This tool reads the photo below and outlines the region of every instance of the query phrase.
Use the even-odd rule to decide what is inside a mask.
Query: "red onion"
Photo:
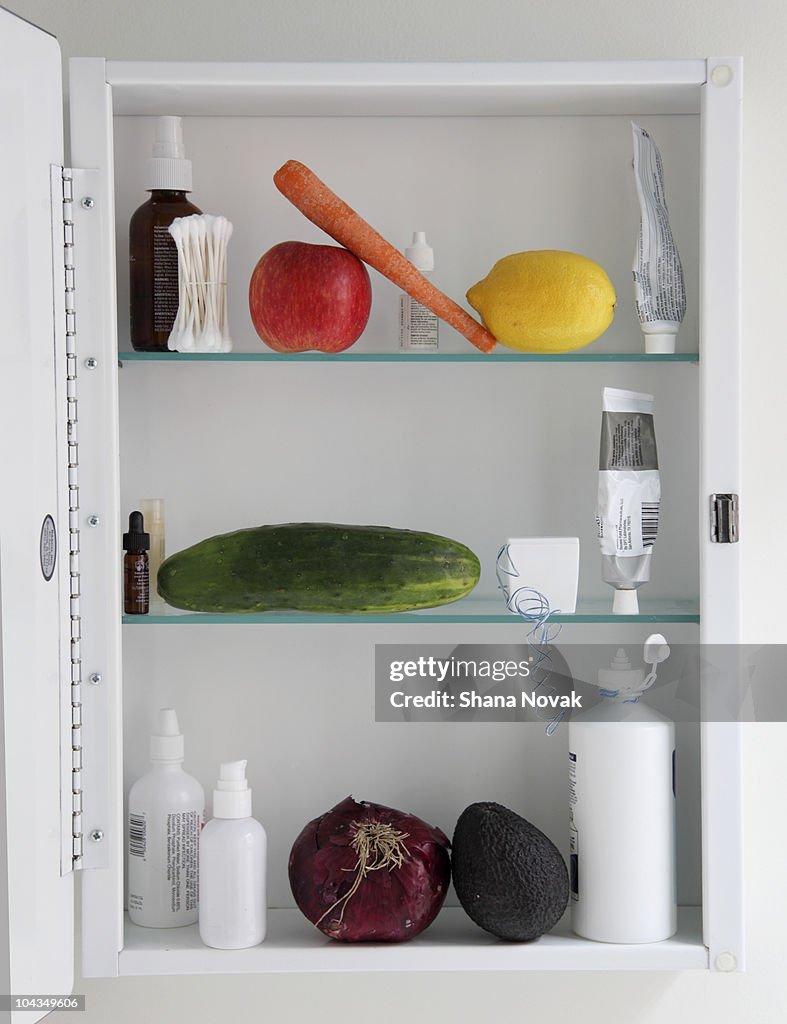
[[[402,941],[419,934],[434,920],[445,898],[450,879],[449,841],[441,830],[412,815],[368,802],[355,802],[351,796],[305,826],[292,847],[289,860],[290,885],[298,907],[317,928],[329,937],[347,942],[370,941]]]

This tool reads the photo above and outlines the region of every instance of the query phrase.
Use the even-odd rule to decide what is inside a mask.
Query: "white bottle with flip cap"
[[[406,293],[402,293],[400,300],[400,348],[402,352],[415,352],[426,353],[438,351],[439,319],[432,311]],[[428,245],[425,232],[415,231],[411,245],[404,250],[407,260],[426,276],[434,270],[434,253],[432,247]]]
[[[184,738],[179,729],[176,711],[170,707],[158,710],[155,731],[150,738],[150,771],[133,784],[129,793],[127,826],[128,878],[128,908],[131,921],[142,926],[165,928],[194,924],[198,919],[198,852],[200,831],[204,820],[205,793],[199,782],[183,770]]]
[[[199,923],[200,937],[205,945],[220,949],[237,949],[251,947],[263,941],[266,931],[266,835],[262,825],[251,816],[251,793],[245,774],[246,760],[221,764],[218,782],[213,794],[213,819],[204,827],[200,841],[200,890]]]
[[[614,943],[644,943],[665,940],[676,931],[675,791],[675,724],[639,699],[656,678],[656,666],[670,655],[665,638],[657,633],[646,640],[643,656],[652,669],[646,678],[643,668],[633,669],[624,648],[618,650],[609,669],[600,671],[597,679],[604,700],[569,721],[570,825],[570,869],[573,931],[585,938]]]

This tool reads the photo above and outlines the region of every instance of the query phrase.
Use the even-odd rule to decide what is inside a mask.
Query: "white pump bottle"
[[[646,943],[668,939],[676,930],[675,794],[674,783],[675,730],[673,722],[638,699],[656,677],[656,665],[670,654],[664,637],[655,634],[645,642],[645,660],[654,667],[646,679],[644,670],[632,668],[625,650],[620,647],[609,669],[598,672],[603,701],[569,721],[571,903],[573,931],[584,938],[617,943]]]
[[[201,784],[183,770],[184,738],[179,729],[175,709],[165,708],[158,711],[155,732],[150,738],[150,771],[133,784],[129,793],[127,829],[128,845],[128,908],[131,922],[143,926],[164,928],[195,924],[198,913],[198,848],[200,831],[204,820],[205,797]]]
[[[263,941],[266,931],[266,835],[262,825],[251,816],[251,791],[245,776],[246,760],[221,764],[219,778],[213,797],[213,819],[206,824],[200,838],[200,877],[199,932],[204,945],[220,949],[239,949],[254,946]]]

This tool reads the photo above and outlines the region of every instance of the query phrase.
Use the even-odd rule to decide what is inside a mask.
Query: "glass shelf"
[[[618,362],[639,363],[696,363],[700,360],[698,352],[663,354],[631,353],[602,353],[572,352],[557,354],[520,353],[508,350],[488,355],[468,349],[467,353],[451,353],[351,352],[332,354],[318,352],[296,353],[278,353],[266,351],[219,353],[189,353],[121,351],[118,355],[119,363],[152,361],[163,362],[275,362],[394,363],[398,362],[447,363],[510,363],[514,362],[541,363],[614,363]]]
[[[122,621],[127,625],[228,624],[265,624],[269,625],[292,624],[340,624],[347,623],[370,624],[433,624],[437,623],[478,624],[502,623],[526,625],[521,618],[506,611],[502,598],[478,598],[470,597],[438,608],[387,614],[345,614],[286,612],[239,614],[223,614],[187,612],[167,606],[160,606],[147,615],[124,615]],[[700,623],[698,600],[642,600],[639,615],[613,615],[611,611],[612,598],[607,599],[579,600],[575,614],[554,614],[549,622],[562,623]]]

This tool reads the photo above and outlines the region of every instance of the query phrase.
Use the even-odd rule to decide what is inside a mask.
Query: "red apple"
[[[338,354],[356,341],[366,326],[371,308],[371,285],[366,266],[354,255],[342,247],[289,241],[275,245],[260,258],[251,276],[249,291],[249,303],[251,318],[258,335],[272,349],[281,352],[320,351]]]

